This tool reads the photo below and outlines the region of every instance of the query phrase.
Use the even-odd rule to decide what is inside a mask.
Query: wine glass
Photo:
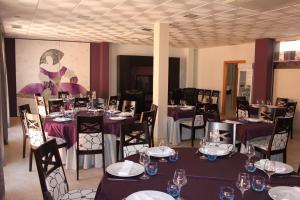
[[[201,148],[205,148],[206,144],[206,138],[204,137],[205,138],[201,138],[199,142],[199,147]],[[203,159],[207,159],[205,155],[203,154],[198,158]]]
[[[139,178],[143,180],[148,180],[149,178],[149,177],[146,173],[146,168],[147,166],[150,162],[150,156],[145,152],[140,152],[139,163],[143,165],[144,167],[144,174]]]
[[[173,183],[179,187],[179,194],[177,200],[184,200],[181,196],[180,198],[181,187],[185,185],[187,183],[187,179],[186,174],[184,169],[176,169],[174,173],[173,182]]]
[[[254,155],[255,157],[255,149],[253,145],[253,144],[248,143],[246,146],[246,154],[248,158],[249,161]]]
[[[240,173],[239,172],[238,177],[236,184],[236,187],[240,190],[242,195],[242,200],[244,197],[244,195],[245,191],[249,190],[251,188],[251,184],[250,175],[246,173]]]
[[[167,147],[167,143],[165,139],[161,139],[159,144],[159,148],[162,154],[162,158],[158,161],[161,162],[167,162],[167,161],[164,156],[164,153]]]
[[[270,181],[272,175],[275,174],[276,170],[276,166],[275,161],[267,160],[266,161],[264,165],[264,171],[268,176],[268,185],[265,187],[270,188],[271,188]]]
[[[170,102],[172,106],[175,104],[174,100],[172,99],[171,98]]]

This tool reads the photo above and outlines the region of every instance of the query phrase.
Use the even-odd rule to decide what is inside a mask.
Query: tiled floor
[[[9,128],[9,145],[5,146],[6,161],[6,165],[4,168],[5,177],[6,193],[6,200],[37,200],[42,199],[41,190],[37,172],[34,164],[33,171],[31,172],[28,171],[28,151],[25,159],[22,158],[22,135],[20,123],[18,118],[14,118],[11,122],[11,128]],[[77,182],[76,177],[75,170],[66,170],[66,174],[70,188],[70,189],[83,188],[97,188],[98,185],[102,177],[102,169],[97,169],[94,168],[86,170],[80,170],[80,180]],[[288,163],[292,165],[296,169],[300,161],[300,131],[294,133],[294,139],[289,141],[288,150]],[[190,146],[190,141],[185,141],[180,144],[179,147],[186,147]]]

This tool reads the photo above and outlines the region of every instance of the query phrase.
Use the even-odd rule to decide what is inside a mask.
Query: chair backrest
[[[218,104],[219,98],[219,96],[220,92],[216,90],[213,90],[211,94],[211,103],[214,104]]]
[[[195,95],[197,91],[195,88],[183,88],[183,98],[186,102],[187,105],[195,105],[196,101],[195,103]]]
[[[287,117],[277,117],[275,121],[275,127],[274,127],[272,135],[269,141],[268,150],[268,152],[270,152],[274,150],[281,150],[286,148],[287,146],[288,138],[291,127],[291,118]]]
[[[104,145],[103,124],[103,116],[77,116],[77,150],[84,151],[99,151],[104,150]]]
[[[141,113],[140,123],[146,122],[148,126],[149,130],[149,133],[151,137],[152,140],[153,138],[154,131],[155,121],[155,116],[156,112],[154,110],[152,111],[146,111]],[[152,144],[151,145],[152,147]]]
[[[202,103],[210,103],[211,101],[211,90],[204,90],[204,94],[203,98]]]
[[[204,89],[198,89],[198,93],[197,98],[198,103],[202,103],[203,101],[204,93]]]
[[[237,96],[236,98],[237,102],[239,100],[245,100],[243,101],[247,100],[246,97],[246,96]]]
[[[21,126],[22,128],[23,134],[26,134],[28,132],[25,118],[25,114],[27,113],[31,113],[30,106],[29,104],[26,104],[18,106],[18,109],[21,122]]]
[[[35,95],[35,101],[38,113],[39,115],[40,113],[41,117],[45,118],[48,115],[46,105],[45,100],[43,96],[39,96]]]
[[[64,103],[62,99],[49,99],[48,101],[48,105],[49,113],[58,112],[60,112],[61,107],[65,106],[64,105]]]
[[[297,106],[297,102],[288,102],[286,110],[286,116],[289,117],[294,117],[295,115],[296,108]]]
[[[197,126],[205,126],[205,122],[204,111],[202,108],[202,104],[201,103],[197,103],[195,107],[194,108],[194,113],[192,121],[192,127]]]
[[[77,108],[84,108],[88,105],[86,104],[89,103],[89,97],[75,97],[74,103],[74,107]]]
[[[124,100],[123,103],[122,108],[122,112],[130,112],[132,116],[132,118],[135,114],[136,107],[136,103],[137,102],[133,101]]]
[[[46,141],[46,137],[44,132],[42,124],[41,117],[39,114],[35,114],[27,113],[25,114],[26,128],[27,128],[30,140],[30,145],[34,147],[37,147],[44,143]]]
[[[220,113],[215,111],[205,111],[204,114],[204,121],[205,123],[210,122],[220,122]]]
[[[265,106],[260,106],[258,114],[259,118],[260,118],[266,121],[270,122],[274,122],[275,118],[276,108]]]
[[[69,188],[59,153],[57,143],[56,145],[56,140],[53,139],[47,142],[46,142],[38,147],[34,152],[36,163],[38,173],[42,192],[44,200],[59,200],[61,196],[68,192]]]
[[[118,96],[109,96],[108,103],[109,106],[113,105],[118,106]]]
[[[278,97],[277,96],[275,105],[281,107],[287,107],[288,102],[288,98],[284,98]]]
[[[148,145],[148,148],[151,144],[151,138],[149,133],[149,129],[146,121],[142,123],[125,124],[122,124],[120,142],[120,147],[122,154],[122,158],[123,156],[123,151],[124,147],[128,146],[143,145]],[[133,153],[137,153],[136,151],[139,149],[135,149],[135,152],[129,152],[127,156],[132,154]]]
[[[237,106],[236,109],[236,114],[237,118],[242,118],[249,117],[249,102],[246,100],[237,100],[236,103],[237,101],[236,106]]]
[[[69,92],[67,91],[58,91],[58,97],[59,99],[63,99],[67,97],[69,94]]]
[[[207,122],[206,138],[208,142],[214,142],[228,144],[233,144],[235,147],[236,133],[234,124],[218,122]]]

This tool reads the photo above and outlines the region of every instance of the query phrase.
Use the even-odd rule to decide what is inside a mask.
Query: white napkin
[[[291,189],[287,192],[285,193],[281,196],[281,200],[295,200],[299,199],[300,195],[300,187],[291,187]]]
[[[203,152],[208,155],[222,155],[226,154],[229,150],[225,147],[217,146],[209,146],[211,145],[207,146],[207,145],[203,148]]]
[[[128,112],[122,112],[118,115],[123,117],[132,116],[132,113]]]
[[[152,156],[166,156],[170,155],[175,151],[171,148],[166,146],[162,147],[153,147],[148,149],[148,153]],[[165,148],[164,149],[162,152],[161,148]]]
[[[132,167],[132,166],[134,163],[133,161],[125,160],[122,165],[121,169],[118,171],[118,175],[123,176],[128,176]]]

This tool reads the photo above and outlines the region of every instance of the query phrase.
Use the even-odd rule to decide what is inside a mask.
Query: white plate
[[[120,117],[131,117],[132,115],[132,113],[128,112],[122,112],[118,114]]]
[[[116,117],[111,117],[108,119],[115,120],[125,120],[127,118],[118,116]]]
[[[118,162],[110,165],[106,168],[106,172],[114,176],[123,177],[130,177],[137,176],[143,173],[144,173],[144,167],[141,165],[137,163],[133,162],[130,170],[128,174],[129,175],[120,175],[119,172],[122,169],[124,162]]]
[[[299,200],[300,192],[300,188],[298,187],[280,186],[276,187],[272,187],[268,192],[269,196],[274,200]]]
[[[243,124],[241,122],[232,120],[225,120],[222,122],[226,123],[233,124]]]
[[[169,147],[165,147],[167,146],[161,148],[159,147],[155,147],[149,148],[145,151],[149,154],[148,155],[155,157],[160,157],[158,158],[167,157],[173,155],[174,151],[174,150]]]
[[[168,105],[168,107],[172,108],[177,107],[177,105]]]
[[[64,115],[59,112],[52,112],[54,113],[50,113],[49,116],[52,117],[59,117]]]
[[[174,200],[174,198],[168,194],[160,191],[150,190],[145,190],[143,191],[139,191],[132,194],[127,197],[126,196],[126,200]]]
[[[245,118],[246,121],[253,122],[261,122],[264,120],[257,118]]]
[[[226,145],[227,146],[223,145],[216,146],[212,145],[206,145],[205,147],[201,147],[199,150],[202,154],[209,155],[221,156],[228,155],[230,152],[230,148],[226,147],[228,146]]]
[[[287,164],[281,162],[275,161],[275,165],[276,169],[275,172],[277,174],[286,174],[290,173],[294,171],[293,167]],[[257,168],[261,170],[265,169],[264,168],[264,164],[266,160],[267,159],[262,159],[259,161],[255,162],[256,169]]]
[[[53,121],[58,122],[62,122],[73,121],[71,120],[73,119],[64,117],[61,117],[53,119]]]
[[[194,108],[190,107],[181,107],[180,110],[192,110]]]

